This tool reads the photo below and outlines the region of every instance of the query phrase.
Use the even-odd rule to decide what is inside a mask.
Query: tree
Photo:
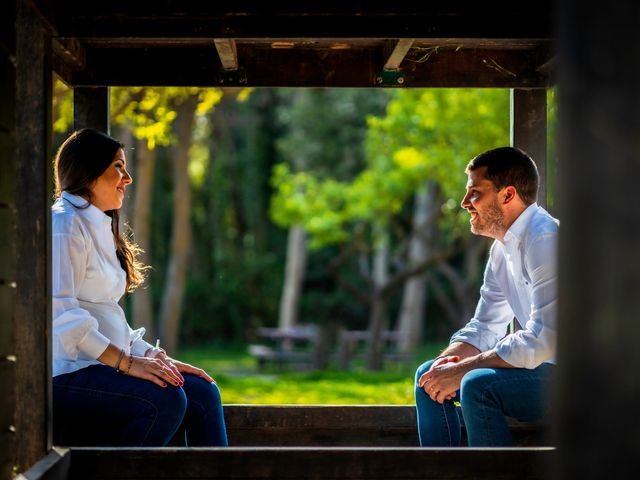
[[[189,152],[192,146],[194,119],[196,115],[205,116],[220,100],[222,93],[219,89],[202,89],[189,87],[149,88],[114,88],[112,92],[112,104],[111,108],[115,123],[128,127],[139,141],[144,142],[137,159],[139,176],[136,185],[133,217],[137,240],[144,250],[148,250],[150,243],[149,235],[151,182],[153,177],[154,151],[157,145],[175,145],[175,158],[173,163],[174,181],[171,246],[159,317],[158,331],[163,344],[168,350],[174,351],[177,347],[182,303],[186,281],[186,272],[191,243],[191,213],[189,169]],[[153,310],[149,291],[142,291],[142,295],[134,296],[134,323],[146,327],[151,334],[155,329],[155,323],[151,317]],[[148,254],[145,259],[151,261]]]
[[[361,256],[373,253],[380,272],[387,244],[392,249],[389,264],[392,268],[385,280],[383,275],[372,277],[369,268],[361,268],[369,294],[356,294],[357,298],[367,298],[369,303],[371,342],[368,363],[370,369],[381,369],[381,332],[384,326],[390,296],[409,279],[422,274],[436,265],[448,265],[460,252],[460,247],[469,236],[465,218],[457,205],[464,189],[464,166],[471,157],[482,151],[508,142],[508,92],[492,90],[402,90],[393,93],[385,117],[371,117],[366,141],[367,165],[352,181],[340,181],[329,177],[323,178],[310,172],[292,172],[282,165],[273,172],[277,193],[272,202],[273,219],[285,225],[295,219],[305,227],[312,249],[338,244],[349,244],[348,251],[357,252],[361,265],[368,265]],[[406,214],[408,200],[413,197],[415,205],[424,208],[403,228],[402,216]],[[437,223],[440,234],[438,240],[429,245],[425,233]],[[398,323],[416,332],[416,322],[421,321],[419,310],[412,318]],[[369,225],[369,241],[362,242],[363,236],[355,234],[362,224]],[[415,294],[407,294],[409,303],[418,303]],[[422,242],[423,251],[418,255],[417,242]],[[414,256],[408,256],[413,238]],[[349,290],[356,292],[358,287],[350,284]],[[407,307],[401,311],[418,311]],[[431,195],[432,202],[424,202]],[[387,240],[392,232],[395,238]]]
[[[303,90],[287,90],[281,95],[287,100],[279,110],[280,121],[286,129],[286,133],[279,141],[279,148],[292,171],[297,172],[312,170],[320,176],[331,176],[343,179],[350,179],[364,164],[364,150],[362,145],[366,131],[366,115],[374,113],[380,114],[386,102],[386,96],[381,92],[369,92],[361,90],[344,90],[307,89]],[[304,281],[307,258],[306,234],[301,224],[284,222],[289,229],[284,279],[279,312],[279,328],[290,328],[298,324],[298,311]]]

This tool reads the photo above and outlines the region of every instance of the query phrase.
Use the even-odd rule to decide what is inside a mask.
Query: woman
[[[227,446],[227,439],[219,390],[211,377],[203,370],[169,357],[165,351],[143,340],[144,329],[131,330],[117,301],[126,292],[142,284],[145,267],[135,259],[139,249],[119,232],[119,210],[132,179],[126,169],[126,160],[122,144],[107,135],[91,129],[83,129],[72,134],[60,148],[55,160],[56,193],[58,197],[52,208],[53,380],[54,433],[58,444],[132,446],[164,446],[179,432],[185,431],[188,446]]]

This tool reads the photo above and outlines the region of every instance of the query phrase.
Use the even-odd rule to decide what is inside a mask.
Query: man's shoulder
[[[558,236],[559,228],[559,220],[550,215],[544,208],[538,207],[532,216],[530,221],[527,227],[525,236],[527,240],[532,241],[538,238],[551,236],[552,237]]]
[[[551,214],[541,207],[538,207],[531,218],[531,220],[527,229],[528,236],[537,236],[538,234],[542,235],[552,233],[557,234],[560,227],[560,220],[551,216]]]

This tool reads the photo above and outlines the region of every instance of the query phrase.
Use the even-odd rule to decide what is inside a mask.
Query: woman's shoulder
[[[82,218],[73,206],[63,200],[62,197],[58,197],[51,208],[52,234],[55,235],[72,235],[70,236],[80,235],[84,237],[84,230]]]

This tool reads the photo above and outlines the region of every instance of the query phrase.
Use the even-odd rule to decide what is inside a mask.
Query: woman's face
[[[113,210],[121,208],[125,194],[126,187],[132,183],[132,179],[126,169],[126,160],[124,152],[120,147],[117,152],[111,164],[95,182],[91,188],[93,196],[92,201],[95,206],[103,211]]]

